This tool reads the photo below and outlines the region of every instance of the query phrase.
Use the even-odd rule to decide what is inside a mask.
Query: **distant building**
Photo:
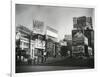
[[[72,35],[65,35],[64,38],[66,40],[72,40]]]
[[[46,29],[46,50],[48,54],[48,56],[56,56],[56,48],[54,47],[58,47],[56,45],[56,42],[58,42],[58,31],[53,28],[49,26],[47,26]]]
[[[71,47],[72,45],[72,35],[65,35],[64,40],[65,42],[66,40],[67,46]]]
[[[59,41],[61,46],[67,46],[67,41],[65,40],[61,40]]]
[[[61,45],[62,43],[62,48],[64,46],[66,50],[65,49],[66,53],[66,56],[71,56],[72,48],[72,35],[65,35],[63,40],[62,41]],[[61,41],[60,40],[60,42],[61,42]]]

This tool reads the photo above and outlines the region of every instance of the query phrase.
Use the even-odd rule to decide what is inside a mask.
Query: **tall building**
[[[93,55],[94,53],[94,33],[92,23],[92,18],[90,17],[83,16],[81,17],[74,17],[73,19],[73,23],[72,38],[72,46],[73,44],[72,48],[72,52],[75,53],[80,53],[80,52],[84,53],[85,56]]]
[[[67,52],[69,56],[71,56],[72,50],[72,35],[65,35],[64,40],[65,42],[66,40],[67,46]]]
[[[26,55],[30,55],[30,50],[31,52],[30,47],[30,35],[31,31],[27,28],[21,25],[20,25],[16,27],[16,54],[19,54],[15,57],[19,58],[20,56],[21,60],[24,60]],[[17,52],[17,50],[18,50],[18,51]]]
[[[57,48],[56,44],[58,41],[58,31],[51,27],[47,26],[46,29],[46,50],[48,54],[48,56],[56,56],[57,51],[56,53],[56,46]]]
[[[43,50],[45,50],[45,36],[40,34],[32,33],[34,32],[30,30],[24,26],[20,25],[16,27],[16,46],[18,50],[18,46],[20,50],[17,52],[15,53],[19,53],[21,54],[16,56],[18,57],[21,56],[22,60],[26,60],[27,58],[27,60],[29,59],[24,56],[29,55],[29,58],[34,59],[37,55],[37,57],[41,55],[42,57],[43,53]]]

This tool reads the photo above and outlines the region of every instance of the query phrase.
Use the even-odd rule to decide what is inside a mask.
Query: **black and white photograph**
[[[95,63],[94,59],[95,55],[94,40],[94,26],[95,28],[94,21],[94,8],[78,7],[57,6],[44,5],[24,4],[15,4],[15,25],[12,26],[15,26],[15,51],[12,52],[15,52],[15,73],[20,73],[39,72],[48,71],[71,70],[77,70],[82,69],[80,70],[87,69],[94,69],[95,67]]]

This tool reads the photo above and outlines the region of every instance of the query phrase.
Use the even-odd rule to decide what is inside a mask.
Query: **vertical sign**
[[[36,20],[33,20],[33,29],[34,33],[41,34],[43,33],[44,27],[44,22]]]

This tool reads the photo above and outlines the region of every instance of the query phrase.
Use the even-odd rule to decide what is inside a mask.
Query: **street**
[[[16,66],[16,73],[32,72],[46,71],[50,71],[61,70],[66,70],[79,69],[84,69],[95,68],[91,66],[94,66],[90,64],[93,64],[93,59],[84,59],[86,60],[82,59],[69,58],[65,58],[65,59],[50,63],[37,64],[29,65],[22,65]]]
[[[50,71],[61,70],[65,70],[78,69],[86,69],[88,67],[74,67],[60,66],[20,66],[22,67],[17,67],[18,72],[17,70],[16,73],[20,73],[29,72],[33,72],[46,71]]]

